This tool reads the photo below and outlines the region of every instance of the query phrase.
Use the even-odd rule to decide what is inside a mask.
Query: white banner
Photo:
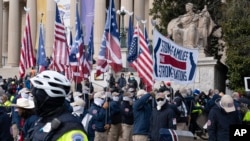
[[[153,44],[153,75],[155,80],[166,81],[173,81],[177,83],[184,84],[188,84],[193,82],[195,78],[195,75],[198,57],[198,49],[190,49],[182,47],[178,45],[171,40],[167,38],[162,35],[155,29],[154,28],[153,39],[154,43]]]

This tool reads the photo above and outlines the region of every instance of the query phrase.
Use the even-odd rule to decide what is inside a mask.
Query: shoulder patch
[[[80,133],[76,133],[72,135],[72,141],[84,141],[84,139],[83,135],[79,134]]]

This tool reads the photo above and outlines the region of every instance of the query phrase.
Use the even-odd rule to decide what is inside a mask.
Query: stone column
[[[2,42],[2,38],[3,32],[2,33],[3,25],[3,1],[1,0],[0,3],[0,42]],[[0,69],[2,66],[2,58],[3,54],[2,56],[2,50],[3,46],[1,44],[0,49]]]
[[[12,67],[16,67],[19,65],[20,51],[21,46],[20,31],[20,2],[15,0],[9,0],[9,17],[8,40],[8,66]]]
[[[121,0],[121,6],[124,6],[126,10],[130,11],[128,12],[133,12],[133,0]],[[126,15],[124,18],[124,24],[125,28],[128,28],[129,22],[129,15]]]
[[[147,14],[148,14],[147,16],[146,20],[147,18],[147,20],[148,25],[147,23],[148,27],[147,25],[148,29],[147,27],[148,34],[149,41],[150,40],[154,39],[153,38],[153,28],[154,28],[151,22],[151,21],[153,17],[150,15],[148,13],[149,13],[149,10],[148,10]],[[153,7],[153,1],[155,0],[149,0],[149,4],[148,7],[149,5],[148,9],[150,9],[154,8]]]
[[[145,11],[144,7],[145,3],[145,0],[134,0],[134,25],[136,25],[137,21],[135,17],[136,16],[143,20],[145,19]]]
[[[104,0],[96,0],[95,3],[95,8],[94,25],[94,54],[95,52],[94,57],[94,58],[97,62],[100,47],[102,40],[102,36],[104,31],[106,12],[106,1]]]
[[[76,17],[76,0],[71,0],[70,3],[70,26],[72,34],[73,39],[74,41],[75,35],[75,31]],[[79,5],[80,7],[80,1],[78,4],[78,10],[80,11]]]
[[[2,54],[4,58],[3,57],[4,65],[3,63],[4,67],[7,63],[8,49],[8,24],[9,26],[8,22],[9,8],[7,4],[5,2],[3,9],[3,28],[2,32],[3,30],[2,41]]]
[[[36,39],[37,27],[37,1],[35,0],[27,0],[27,8],[30,8],[29,14],[30,18],[31,34],[33,49],[37,48],[35,46]]]
[[[46,16],[45,30],[45,51],[47,56],[51,56],[52,55],[54,40],[54,33],[55,17],[55,9],[56,11],[55,4],[56,4],[54,0],[47,0],[46,13],[45,12]]]

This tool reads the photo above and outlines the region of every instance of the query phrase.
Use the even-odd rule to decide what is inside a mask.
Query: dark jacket
[[[129,125],[133,125],[134,120],[133,113],[133,108],[128,101],[122,101],[121,106],[122,119],[122,123],[129,124]]]
[[[220,107],[219,104],[217,104],[213,106],[213,107],[210,111],[208,116],[208,120],[207,124],[208,128],[209,141],[229,141],[230,133],[229,128],[230,130],[230,125],[235,124],[240,124],[241,122],[238,117],[238,115],[237,111],[226,113],[225,110]]]
[[[122,88],[127,85],[125,84],[127,83],[125,78],[121,76],[118,80],[118,84],[120,88]]]
[[[104,128],[105,124],[111,124],[111,122],[110,117],[106,114],[107,112],[105,109],[99,106],[94,103],[93,103],[90,108],[89,107],[88,113],[92,115],[93,124],[92,126],[90,125],[91,127],[95,127],[94,130],[100,132],[104,132],[107,130],[105,129]]]
[[[159,132],[160,128],[162,128],[175,129],[175,125],[172,123],[176,122],[176,117],[174,112],[168,105],[168,103],[165,103],[161,109],[162,110],[153,109],[153,110],[150,122],[150,141],[159,141]]]
[[[111,101],[110,104],[110,112],[111,124],[118,124],[122,122],[121,115],[121,108],[120,101]]]
[[[151,95],[149,94],[145,94],[139,99],[135,101],[133,106],[134,122],[133,131],[133,135],[147,135],[149,134],[150,122],[150,117],[152,112],[151,103],[149,100],[149,99]]]
[[[12,141],[13,139],[10,133],[10,130],[9,130],[11,126],[11,119],[7,113],[6,113],[4,108],[2,107],[0,107],[0,126],[1,124],[0,129],[0,140],[3,141]]]
[[[32,128],[33,128],[35,123],[38,119],[39,117],[36,115],[31,115],[30,117],[26,119],[23,127],[24,136],[25,138],[28,134],[28,131]]]

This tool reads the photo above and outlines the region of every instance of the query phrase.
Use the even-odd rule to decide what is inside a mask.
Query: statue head
[[[184,6],[186,6],[186,11],[192,11],[193,9],[193,4],[192,3],[188,3]]]

